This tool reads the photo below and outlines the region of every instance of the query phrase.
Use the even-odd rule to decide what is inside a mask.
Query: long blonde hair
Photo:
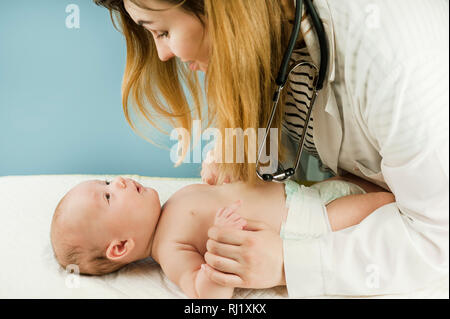
[[[290,27],[280,1],[268,0],[164,0],[198,16],[208,29],[212,50],[205,78],[205,95],[208,108],[207,125],[213,124],[225,136],[225,128],[259,129],[266,126],[271,106],[276,74],[281,63],[290,32]],[[98,4],[102,5],[110,9],[113,22],[118,21],[118,25],[126,40],[127,52],[126,66],[123,79],[122,99],[125,116],[131,127],[136,131],[135,121],[130,117],[131,111],[137,112],[138,118],[143,119],[154,127],[164,131],[155,119],[167,120],[173,128],[183,128],[192,133],[192,123],[194,119],[204,120],[202,87],[196,73],[189,70],[186,65],[175,59],[163,62],[158,58],[157,50],[151,34],[144,28],[133,21],[124,8],[122,0],[93,0]],[[249,163],[249,158],[255,158],[254,154],[249,154],[248,139],[244,148],[244,163],[218,163],[218,183],[222,183],[226,176],[251,183],[256,182],[255,163]],[[282,96],[272,127],[280,128],[283,112],[284,96]],[[188,96],[183,88],[184,83],[194,104],[190,106]],[[279,148],[280,157],[284,155],[283,149]],[[186,156],[187,150],[186,144],[183,149]]]

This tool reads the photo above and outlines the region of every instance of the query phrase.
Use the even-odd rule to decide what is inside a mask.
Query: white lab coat
[[[314,4],[322,19],[329,42],[330,64],[328,72],[328,83],[319,95],[312,115],[314,119],[314,142],[323,163],[339,175],[347,171],[380,185],[392,191],[397,201],[378,209],[357,225],[335,232],[327,231],[319,236],[313,233],[283,240],[285,270],[288,293],[291,298],[325,295],[343,295],[358,296],[405,293],[426,287],[448,275],[449,265],[449,15],[449,5],[447,0],[424,1],[420,0],[314,0]],[[314,33],[304,34],[310,27],[307,22],[302,24],[302,32],[313,60],[319,63],[319,49]]]

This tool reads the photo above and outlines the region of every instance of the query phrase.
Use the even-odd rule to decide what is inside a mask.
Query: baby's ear
[[[130,258],[132,252],[135,246],[135,243],[133,239],[128,239],[126,240],[113,240],[109,245],[106,252],[106,256],[109,260],[113,261],[122,262],[127,262],[127,259]]]

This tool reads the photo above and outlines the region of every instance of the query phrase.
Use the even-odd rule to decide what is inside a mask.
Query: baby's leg
[[[363,179],[355,175],[348,173],[344,174],[346,175],[341,176],[337,176],[327,179],[328,180],[340,180],[349,182],[357,185],[363,189],[368,193],[375,192],[386,192],[388,191],[379,186],[373,183]]]
[[[226,227],[230,227],[234,228],[243,229],[247,224],[246,220],[234,211],[237,209],[236,205],[233,205],[229,207],[225,207],[219,210],[216,214],[214,224],[215,226]]]

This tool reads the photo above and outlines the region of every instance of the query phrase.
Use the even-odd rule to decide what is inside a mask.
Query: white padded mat
[[[116,273],[100,277],[76,276],[67,274],[57,263],[53,256],[49,236],[50,224],[54,209],[60,198],[71,188],[82,181],[90,179],[111,179],[115,176],[105,175],[38,175],[34,176],[12,176],[0,177],[0,241],[3,245],[0,260],[0,298],[186,298],[179,288],[168,280],[156,263],[149,259],[130,264]],[[201,183],[200,179],[155,178],[132,175],[122,175],[134,179],[146,186],[157,189],[163,204],[173,193],[183,186],[194,183]],[[378,296],[375,298],[449,298],[448,278],[433,287],[406,295],[386,296]],[[236,289],[234,298],[288,298],[286,289],[281,287],[259,290]]]

